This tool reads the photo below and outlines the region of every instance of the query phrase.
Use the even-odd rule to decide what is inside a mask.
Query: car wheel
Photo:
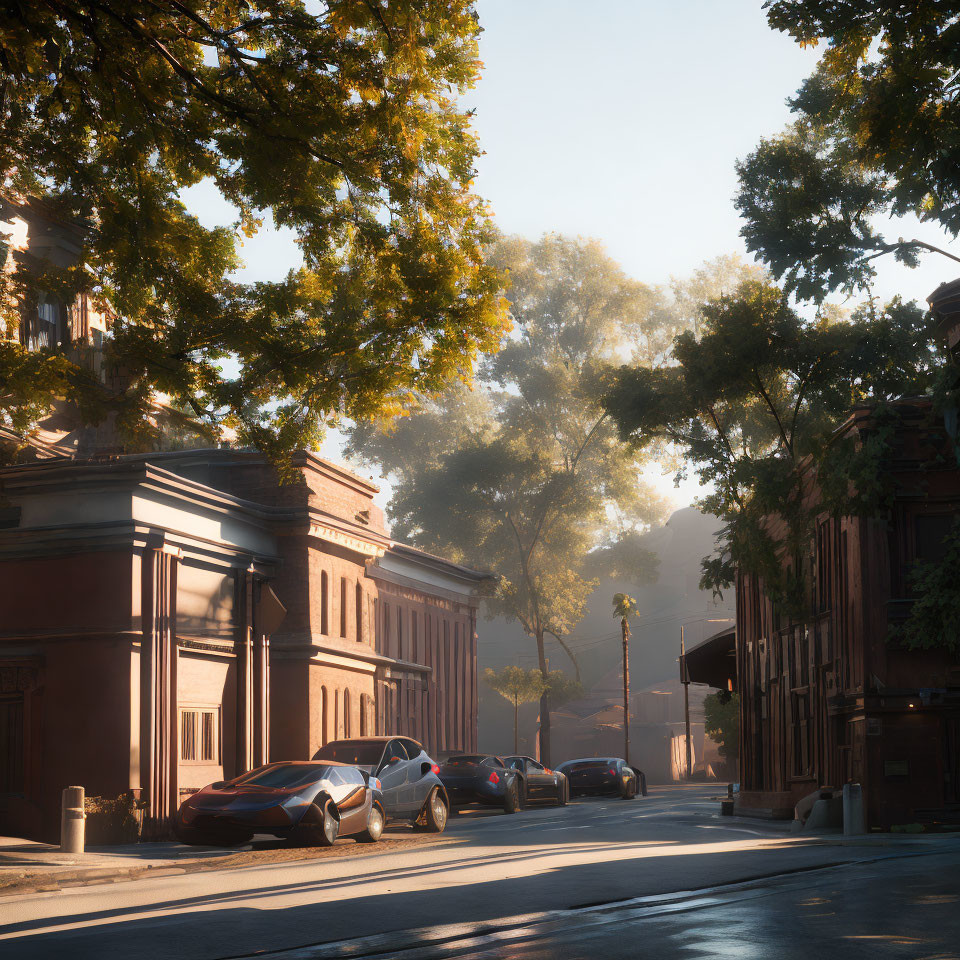
[[[517,781],[514,781],[507,789],[504,796],[504,811],[507,815],[516,813],[521,809],[520,794]]]
[[[384,827],[384,817],[383,813],[379,807],[375,805],[371,807],[368,817],[366,830],[356,836],[357,842],[374,843],[380,840]]]
[[[441,792],[438,788],[434,788],[425,807],[423,819],[423,831],[434,833],[442,833],[447,823],[448,817],[448,807]]]
[[[317,805],[313,803],[313,809],[307,812],[310,818],[307,836],[309,842],[322,846],[331,846],[336,842],[339,832],[339,824],[331,812],[330,802],[327,802],[321,811]]]

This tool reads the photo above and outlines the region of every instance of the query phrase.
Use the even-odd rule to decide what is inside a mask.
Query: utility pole
[[[624,722],[624,760],[629,767],[630,740],[629,731],[630,714],[629,707],[629,653],[628,648],[630,633],[627,617],[623,616],[621,620],[623,655],[623,700]]]
[[[685,779],[689,780],[691,776],[692,759],[691,754],[691,737],[689,703],[689,677],[685,657],[684,625],[681,623],[681,654],[680,659],[681,681],[683,685],[684,693],[685,733]]]

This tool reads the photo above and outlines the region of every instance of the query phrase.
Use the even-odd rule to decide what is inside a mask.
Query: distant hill
[[[569,641],[577,651],[584,687],[593,689],[605,675],[615,675],[621,660],[619,625],[612,615],[612,595],[623,591],[637,599],[640,616],[631,622],[631,683],[638,689],[677,678],[681,622],[685,624],[685,637],[690,646],[722,628],[725,622],[710,622],[734,617],[734,598],[731,590],[720,603],[698,587],[701,558],[712,551],[718,520],[691,507],[675,511],[664,525],[648,533],[642,541],[659,559],[655,581],[647,584],[602,580],[590,601],[587,613]],[[497,669],[516,662],[527,668],[537,665],[535,641],[525,635],[517,623],[479,619],[478,665],[481,676],[486,667]],[[489,752],[512,751],[512,712],[503,700],[480,680],[480,749]],[[536,705],[521,707],[521,751],[532,754]],[[556,643],[548,645],[550,667],[574,674],[568,657]]]

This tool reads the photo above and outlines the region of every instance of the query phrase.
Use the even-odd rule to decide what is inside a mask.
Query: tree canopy
[[[85,239],[76,267],[15,272],[0,279],[7,334],[15,333],[20,318],[10,304],[49,290],[66,302],[85,290],[116,315],[107,360],[123,371],[129,387],[122,396],[106,397],[96,382],[55,350],[34,358],[8,342],[0,353],[0,384],[19,384],[20,390],[0,390],[0,417],[30,423],[51,399],[65,395],[78,402],[88,420],[120,408],[131,425],[146,422],[150,396],[158,391],[189,412],[215,436],[226,426],[236,429],[239,441],[277,452],[314,443],[325,424],[341,415],[371,416],[402,407],[409,391],[431,392],[468,371],[475,354],[496,344],[507,320],[497,270],[483,258],[491,229],[483,203],[471,190],[478,145],[456,96],[478,78],[478,21],[471,0],[412,0],[406,3],[284,0],[41,0],[0,10],[0,195],[13,203],[40,197],[56,215],[82,226]],[[243,284],[230,278],[240,261],[240,237],[254,233],[268,213],[276,225],[294,231],[304,263],[278,282]],[[234,228],[205,228],[180,199],[182,189],[209,179],[238,212]]]
[[[874,258],[889,253],[914,266],[920,253],[938,249],[916,239],[886,236],[876,227],[876,216],[913,214],[956,235],[960,229],[960,176],[955,159],[960,145],[960,30],[954,6],[930,0],[894,4],[854,0],[771,0],[765,4],[770,25],[793,36],[800,44],[824,49],[816,69],[789,102],[797,120],[783,135],[763,141],[739,166],[740,186],[736,204],[746,220],[742,233],[749,247],[789,289],[803,299],[823,300],[832,289],[858,290],[868,287],[874,274]]]
[[[883,455],[882,444],[852,447],[834,437],[837,429],[855,404],[880,406],[905,395],[921,394],[936,380],[940,366],[923,313],[914,305],[894,300],[881,309],[870,303],[846,317],[824,310],[807,317],[792,306],[785,292],[769,281],[747,279],[733,292],[703,303],[700,337],[686,331],[674,340],[673,363],[658,369],[629,365],[610,371],[605,404],[625,438],[641,448],[660,441],[681,452],[684,470],[691,470],[713,490],[700,501],[700,508],[724,520],[718,555],[705,559],[702,585],[718,592],[732,584],[735,567],[763,575],[766,590],[785,603],[803,586],[798,576],[788,582],[780,559],[804,552],[809,541],[810,508],[804,486],[804,474],[816,473],[821,482],[820,510],[827,500],[838,513],[876,507],[851,497],[851,485],[861,499],[879,495],[872,481]],[[775,536],[769,522],[772,517],[783,520],[785,533]]]
[[[652,559],[638,544],[638,534],[662,514],[662,502],[639,477],[643,458],[620,442],[614,423],[598,401],[596,375],[599,364],[659,350],[660,326],[677,318],[662,307],[669,295],[628,278],[596,242],[548,236],[535,243],[515,238],[502,239],[490,253],[490,263],[509,272],[511,286],[508,293],[515,330],[498,353],[481,363],[473,391],[461,385],[435,400],[426,399],[415,415],[392,424],[360,425],[352,433],[348,454],[376,465],[395,482],[389,510],[394,532],[426,549],[498,572],[502,580],[488,602],[488,613],[516,620],[536,643],[541,673],[547,679],[547,641],[567,649],[565,638],[581,619],[598,575],[619,572],[640,581]],[[545,691],[541,708],[541,758],[549,759],[549,698]]]

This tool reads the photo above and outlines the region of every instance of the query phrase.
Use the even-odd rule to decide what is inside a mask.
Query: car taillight
[[[369,782],[369,786],[373,789],[382,790],[382,784],[379,779],[374,777],[370,777]]]
[[[431,769],[432,773],[436,775],[439,775],[440,771],[440,769],[439,765],[435,764],[432,764]]]
[[[610,768],[609,773],[612,776],[616,776],[616,772],[617,773],[615,768]]]
[[[495,784],[499,783],[500,778],[496,771],[492,771],[488,779],[491,783]]]

